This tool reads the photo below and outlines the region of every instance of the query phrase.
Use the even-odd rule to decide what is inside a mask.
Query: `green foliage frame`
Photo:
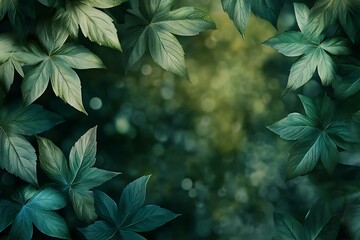
[[[86,239],[146,239],[138,233],[152,230],[179,216],[167,210],[153,205],[144,206],[146,186],[149,176],[142,177],[132,182],[123,190],[118,206],[106,193],[91,190],[120,174],[94,167],[96,159],[96,127],[89,130],[74,144],[67,161],[61,150],[48,139],[37,136],[38,156],[32,143],[32,137],[53,127],[64,120],[59,115],[45,110],[34,102],[44,93],[50,81],[54,94],[79,111],[87,114],[82,102],[80,79],[74,69],[106,68],[101,59],[81,44],[80,38],[84,37],[93,42],[122,52],[124,70],[130,70],[148,51],[154,62],[164,69],[189,80],[189,75],[186,69],[183,48],[175,36],[192,36],[204,31],[214,29],[216,25],[206,12],[190,7],[174,8],[174,0],[55,0],[0,0],[0,21],[8,30],[0,34],[0,167],[28,183],[26,187],[14,191],[12,200],[0,199],[0,232],[5,231],[7,239],[32,239],[33,224],[39,231],[48,236],[65,239],[71,239],[66,220],[56,211],[71,203],[78,220],[91,224],[79,230]],[[313,240],[318,239],[336,239],[340,228],[354,239],[360,239],[359,200],[360,186],[341,181],[342,165],[356,172],[359,164],[356,158],[360,141],[358,135],[359,111],[351,115],[333,113],[341,111],[345,99],[350,99],[360,91],[360,66],[356,49],[359,43],[360,20],[356,11],[360,9],[360,4],[354,0],[320,0],[303,3],[281,0],[221,0],[223,8],[243,36],[251,12],[276,26],[283,4],[292,5],[297,27],[293,30],[280,33],[263,43],[290,57],[298,57],[297,61],[292,65],[285,93],[299,90],[310,81],[317,81],[322,87],[319,96],[298,95],[306,114],[292,113],[268,128],[287,141],[295,141],[290,151],[286,176],[288,180],[309,174],[318,182],[325,181],[329,185],[326,196],[318,200],[309,211],[302,225],[293,217],[280,213],[273,214],[276,230],[275,239]],[[22,103],[4,100],[15,78],[21,78]],[[37,182],[37,162],[50,182]],[[316,171],[321,175],[325,172],[325,180],[317,178]]]

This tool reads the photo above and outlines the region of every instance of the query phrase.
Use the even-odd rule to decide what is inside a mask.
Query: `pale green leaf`
[[[294,63],[290,70],[290,73],[288,81],[287,88],[295,90],[302,86],[309,81],[312,77],[316,69],[317,65],[316,58],[314,52],[302,56],[296,63]]]
[[[69,158],[69,162],[70,172],[74,179],[76,178],[78,174],[82,173],[94,165],[96,160],[96,135],[97,127],[93,127],[84,134],[75,144],[72,148],[70,154]]]
[[[307,39],[302,33],[298,32],[285,32],[280,34],[279,34],[272,38],[266,41],[265,44],[271,47],[276,49],[282,54],[286,56],[292,57],[299,56],[309,53],[315,50],[317,46],[316,45],[316,44]]]
[[[310,12],[309,8],[304,4],[302,3],[294,3],[294,8],[296,20],[298,25],[301,32],[306,33],[307,33],[307,26],[309,22],[309,18]]]
[[[320,45],[321,48],[330,53],[334,55],[348,55],[350,54],[349,43],[343,38],[329,38],[331,39],[324,40]]]
[[[66,61],[66,65],[72,68],[81,69],[101,68],[105,68],[104,64],[103,64],[102,60],[89,50],[83,46],[81,45],[77,45],[69,43],[62,46],[58,51],[54,52],[52,57],[56,62],[58,58],[60,58]]]
[[[90,189],[99,186],[113,178],[120,174],[121,173],[109,171],[93,167],[80,172],[76,177],[75,181],[74,179],[74,184],[82,183],[81,184],[82,186]]]
[[[186,69],[184,56],[184,52],[181,45],[178,41],[172,34],[161,29],[156,28],[152,27],[148,29],[148,37],[150,53],[155,62],[165,69],[179,75],[184,78],[189,79],[188,73]]]
[[[87,37],[92,41],[102,45],[121,50],[120,42],[117,35],[117,31],[113,23],[113,19],[103,12],[88,5],[80,2],[74,6],[74,11],[76,12],[78,23],[80,26],[81,30],[85,37]]]
[[[314,56],[318,65],[317,66],[317,70],[323,86],[327,86],[331,84],[334,79],[335,75],[334,63],[331,57],[323,50],[319,48],[314,52]]]
[[[32,184],[37,184],[36,165],[36,158],[35,150],[29,142],[25,138],[20,135],[5,132],[3,128],[0,125],[0,159],[3,159],[0,163],[0,167],[5,169],[9,172]]]
[[[67,162],[65,157],[59,148],[53,144],[50,140],[43,138],[37,137],[39,148],[39,157],[40,165],[42,169],[46,174],[49,178],[58,183],[65,185],[69,183],[68,168]]]
[[[127,0],[86,0],[83,2],[85,2],[93,7],[105,9],[106,8],[111,8],[119,5],[126,1]]]
[[[56,96],[58,96],[67,103],[76,109],[86,114],[87,114],[84,108],[82,101],[81,85],[80,80],[76,72],[69,67],[63,62],[57,61],[52,61],[52,65],[51,70],[52,70],[51,77],[51,82],[53,90]]]
[[[192,36],[206,30],[215,29],[215,24],[213,20],[204,12],[200,10],[196,9],[192,7],[184,7],[171,11],[167,15],[162,15],[159,19],[155,19],[155,25],[167,31],[177,35],[186,36]]]

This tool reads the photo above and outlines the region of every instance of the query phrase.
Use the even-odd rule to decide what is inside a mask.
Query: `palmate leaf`
[[[88,221],[93,221],[97,217],[94,206],[94,198],[91,189],[100,185],[121,173],[103,170],[93,167],[96,160],[96,126],[82,136],[75,144],[71,150],[68,164],[65,157],[59,148],[54,145],[50,140],[38,137],[40,166],[46,174],[51,180],[55,181],[61,190],[68,194],[77,217],[81,220]]]
[[[31,188],[26,188],[19,191],[14,198],[15,202],[4,200],[0,200],[0,212],[5,214],[5,218],[2,217],[0,221],[0,231],[2,231],[6,225],[12,225],[9,235],[9,239],[29,240],[32,239],[33,229],[33,224],[44,234],[53,237],[64,239],[70,239],[70,235],[65,221],[62,217],[53,211],[65,207],[66,203],[65,199],[61,194],[61,193],[51,188],[46,188],[38,190]]]
[[[332,55],[345,55],[349,54],[348,42],[342,38],[338,38],[324,39],[324,35],[315,34],[311,32],[312,23],[313,19],[309,12],[309,10],[304,4],[296,3],[294,4],[296,18],[301,32],[287,32],[281,33],[266,41],[265,44],[276,49],[283,54],[290,57],[301,56],[301,58],[291,67],[287,87],[287,89],[295,90],[302,86],[310,80],[315,73],[316,69],[323,85],[327,86],[331,84],[335,78],[335,64],[332,58]]]
[[[86,113],[82,102],[81,85],[79,77],[72,68],[79,69],[104,68],[102,61],[97,56],[81,45],[70,43],[65,43],[68,33],[58,29],[55,31],[52,24],[42,24],[38,31],[38,37],[44,48],[31,44],[27,47],[26,51],[18,54],[19,58],[27,65],[31,65],[30,69],[25,74],[21,88],[24,100],[26,104],[30,104],[42,95],[46,89],[50,81],[55,94],[76,109],[82,112]],[[46,51],[43,50],[45,47]]]
[[[360,62],[352,59],[352,63],[339,65],[339,72],[340,78],[335,81],[334,81],[333,85],[335,92],[336,96],[337,96],[343,99],[347,98],[357,93],[360,89]]]
[[[36,163],[37,157],[35,153],[35,150],[25,137],[21,136],[24,135],[31,136],[45,131],[62,122],[62,118],[56,114],[43,110],[41,106],[35,105],[31,105],[27,107],[23,107],[19,105],[5,106],[0,112],[0,167],[28,182],[33,184],[37,184],[36,167]]]
[[[92,41],[102,45],[116,49],[121,50],[120,44],[115,26],[111,17],[97,8],[110,8],[121,4],[125,0],[108,0],[104,1],[96,0],[84,0],[80,1],[67,1],[66,6],[58,8],[58,10],[55,15],[56,26],[66,26],[65,29],[67,29],[72,36],[77,37],[78,35],[79,27],[85,37]]]
[[[352,144],[357,142],[355,134],[351,131],[350,126],[340,121],[332,121],[333,111],[333,107],[329,98],[325,96],[321,99],[313,99],[299,95],[307,116],[297,113],[290,113],[287,117],[268,127],[272,131],[279,135],[283,139],[296,141],[290,150],[288,167],[287,172],[287,179],[291,179],[311,172],[315,167],[319,159],[326,170],[330,173],[332,172],[339,160],[339,153],[337,147],[342,147],[348,144]]]
[[[128,12],[128,17],[133,23],[128,25],[123,37],[123,42],[125,54],[125,68],[129,69],[145,54],[147,45],[154,61],[164,69],[172,72],[184,78],[189,78],[186,68],[184,56],[184,52],[180,43],[173,34],[183,36],[193,36],[203,31],[215,28],[215,24],[206,13],[197,9],[190,7],[184,7],[172,10],[174,4],[174,0],[165,0],[167,1],[156,0],[148,2],[143,0],[132,0],[130,2],[132,7]],[[141,2],[145,9],[141,9],[139,1]]]
[[[221,0],[222,6],[224,10],[229,16],[234,23],[239,32],[244,36],[245,35],[245,31],[251,11],[256,15],[268,21],[276,27],[278,17],[283,6],[285,0],[254,0],[250,1],[246,0]]]
[[[148,205],[144,206],[146,191],[146,186],[150,176],[144,176],[129,184],[123,191],[118,206],[116,204],[109,196],[104,193],[99,191],[95,192],[95,203],[96,211],[99,217],[105,220],[99,220],[87,227],[79,229],[85,236],[89,240],[101,239],[124,240],[144,240],[146,239],[136,232],[142,232],[151,231],[161,226],[179,216],[167,210],[155,205]]]

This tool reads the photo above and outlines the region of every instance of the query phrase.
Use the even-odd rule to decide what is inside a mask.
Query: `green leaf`
[[[87,2],[90,6],[98,8],[111,8],[119,5],[126,1],[127,0],[86,0],[86,4]]]
[[[345,216],[345,220],[346,226],[348,226],[351,239],[358,239],[360,236],[360,205],[359,201],[353,201],[348,204],[344,214]]]
[[[350,54],[349,43],[343,38],[332,38],[324,41],[320,44],[320,47],[326,51],[334,55],[348,55]]]
[[[61,189],[68,194],[77,217],[81,220],[89,222],[94,220],[97,216],[95,210],[93,193],[90,188],[98,186],[121,173],[107,171],[93,167],[95,163],[96,147],[96,126],[82,136],[71,150],[69,158],[69,167],[67,164],[65,158],[60,150],[49,140],[38,138],[40,153],[40,164],[45,173],[60,186]]]
[[[35,193],[27,203],[26,206],[30,208],[36,209],[47,210],[57,210],[65,207],[66,203],[66,201],[62,194],[56,190],[52,188],[45,188]]]
[[[216,28],[214,21],[204,12],[200,10],[196,9],[192,7],[183,7],[169,12],[165,15],[162,15],[158,18],[155,19],[154,25],[176,35],[187,36],[192,36],[204,31]]]
[[[323,50],[319,48],[315,53],[316,62],[318,63],[317,67],[318,73],[322,82],[323,86],[327,86],[331,84],[334,78],[335,74],[334,63],[331,57]]]
[[[144,232],[151,231],[157,228],[174,219],[180,215],[176,214],[175,214],[170,211],[154,205],[148,205],[139,209],[133,217],[131,223],[122,227],[123,230],[126,230],[136,232]]]
[[[270,130],[277,134],[282,138],[286,140],[295,140],[302,139],[316,132],[316,128],[312,122],[302,115],[298,113],[292,113],[287,116],[287,117],[268,127]]]
[[[122,211],[119,217],[120,217],[120,223],[124,223],[128,217],[138,211],[139,208],[144,204],[146,196],[146,186],[148,181],[150,177],[150,175],[146,176],[144,176],[132,182],[125,187],[121,196],[119,203],[119,207]]]
[[[140,60],[141,58],[145,53],[148,40],[148,38],[147,29],[143,27],[137,27],[139,28],[132,29],[129,33],[128,38],[124,39],[126,40],[124,44],[126,51],[126,55],[130,56],[124,61],[128,62],[126,64],[126,68],[128,69]]]
[[[101,239],[106,240],[111,239],[117,232],[117,228],[102,220],[101,221],[97,221],[93,224],[89,225],[88,227],[82,228],[79,229],[84,236],[89,240],[96,240]]]
[[[303,240],[305,239],[303,226],[296,220],[290,216],[286,216],[282,214],[278,213],[274,213],[274,221],[276,229],[276,239],[281,240]]]
[[[265,44],[271,47],[276,49],[282,54],[286,56],[292,57],[299,56],[312,52],[317,46],[314,42],[312,42],[303,35],[302,33],[298,32],[284,32],[266,41]]]
[[[0,222],[0,233],[10,225],[12,224],[14,220],[20,209],[20,208],[18,205],[6,200],[0,200],[0,217],[1,215]]]
[[[339,156],[338,150],[336,145],[326,133],[322,133],[321,135],[322,139],[320,142],[321,146],[321,160],[322,164],[329,173],[332,173],[336,166],[338,162]]]
[[[251,5],[250,1],[244,0],[221,0],[222,6],[225,12],[227,13],[234,23],[239,32],[244,36],[246,27],[251,11]]]
[[[152,57],[156,63],[166,70],[173,72],[180,76],[184,78],[189,79],[188,73],[186,69],[184,56],[184,52],[180,44],[176,38],[171,34],[161,29],[157,29],[152,27],[148,29],[149,50]]]

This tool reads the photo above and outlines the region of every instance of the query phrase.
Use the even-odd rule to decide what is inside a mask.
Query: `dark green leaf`
[[[9,234],[9,239],[24,240],[31,240],[33,234],[33,230],[31,218],[31,214],[30,210],[29,210],[22,208],[16,217],[12,226],[11,230]]]
[[[46,235],[53,237],[64,239],[70,239],[70,236],[65,220],[57,214],[51,211],[37,210],[38,211],[33,211],[31,212],[33,224],[43,233]]]
[[[5,200],[0,200],[0,217],[1,215],[0,222],[0,232],[1,232],[11,224],[12,224],[14,220],[20,209],[20,207],[19,205],[9,201]]]
[[[286,216],[282,214],[278,213],[274,213],[274,221],[276,229],[276,239],[279,240],[304,240],[305,238],[304,234],[304,230],[301,224],[296,220],[290,216]]]
[[[95,204],[96,208],[96,212],[100,218],[105,219],[115,225],[118,223],[118,219],[117,213],[118,211],[116,203],[109,196],[104,193],[100,191],[96,191],[94,195]]]
[[[286,0],[255,0],[251,1],[251,6],[252,10],[255,15],[268,21],[274,26],[276,27],[277,23],[278,17],[285,1]]]
[[[128,231],[122,231],[121,229],[120,233],[121,237],[125,240],[146,240],[146,238],[142,237],[142,236],[134,232]]]

